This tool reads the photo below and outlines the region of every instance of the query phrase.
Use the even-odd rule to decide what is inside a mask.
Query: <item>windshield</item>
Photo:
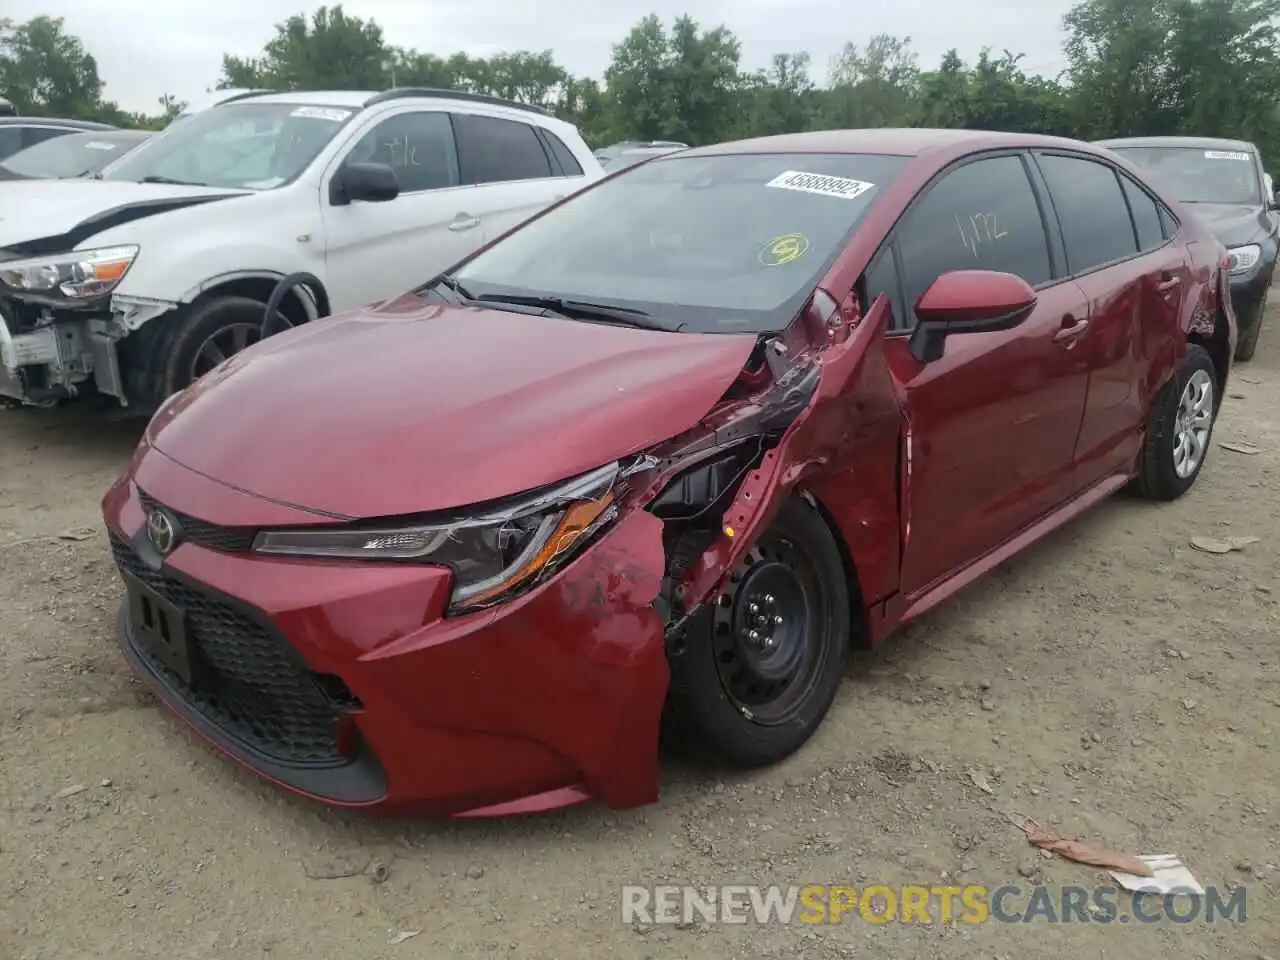
[[[1257,172],[1250,152],[1232,150],[1177,147],[1122,147],[1111,149],[1136,165],[1149,171],[1153,179],[1162,184],[1180,201],[1194,203],[1261,204]]]
[[[149,134],[138,132],[116,133],[110,131],[60,136],[47,140],[9,156],[0,164],[9,172],[23,177],[40,178],[73,178],[96,172],[147,138]]]
[[[549,296],[626,307],[681,323],[692,332],[762,332],[782,329],[791,321],[883,188],[908,161],[903,157],[863,155],[741,154],[737,155],[663,157],[625,171],[581,193],[487,249],[457,271],[455,277],[469,295]]]
[[[150,143],[103,172],[103,179],[116,181],[189,183],[195,185],[254,190],[272,189],[291,182],[301,174],[355,112],[350,108],[250,101],[213,107],[184,117],[154,137]]]

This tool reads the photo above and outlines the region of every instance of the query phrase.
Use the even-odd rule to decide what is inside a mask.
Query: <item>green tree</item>
[[[690,17],[677,18],[669,34],[655,14],[642,19],[615,48],[604,79],[611,103],[610,127],[618,136],[645,140],[675,139],[697,144],[723,139],[733,129],[740,85],[739,71],[740,45],[735,36],[723,26],[704,33]]]
[[[872,37],[863,49],[849,42],[832,63],[829,78],[829,88],[820,116],[823,126],[857,128],[910,125],[918,89],[919,75],[918,58],[912,49],[910,39],[880,34]]]
[[[225,54],[218,89],[245,87],[252,88],[306,90],[331,89],[382,89],[388,85],[394,52],[385,43],[381,27],[374,21],[347,15],[339,3],[332,7],[322,6],[316,9],[309,19],[299,13],[275,27],[276,35],[267,43],[260,57],[245,59]]]
[[[99,76],[96,61],[85,49],[80,39],[65,32],[64,19],[38,15],[22,24],[0,19],[0,91],[24,114],[79,118],[94,117],[100,105],[103,83]]]

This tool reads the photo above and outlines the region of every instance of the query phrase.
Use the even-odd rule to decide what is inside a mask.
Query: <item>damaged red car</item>
[[[1181,496],[1201,472],[1236,341],[1222,248],[1205,228],[1119,156],[1075,141],[963,131],[859,130],[776,137],[682,151],[626,170],[565,199],[405,296],[273,335],[224,363],[160,408],[102,508],[126,591],[119,622],[123,653],[167,707],[223,752],[285,789],[338,806],[420,815],[486,816],[542,810],[593,798],[621,809],[657,799],[660,727],[744,767],[777,762],[803,746],[831,707],[850,647],[875,643],[1033,541],[1123,487],[1158,501]]]

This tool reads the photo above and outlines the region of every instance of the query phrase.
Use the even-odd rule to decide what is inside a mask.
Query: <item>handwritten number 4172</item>
[[[977,258],[979,245],[1001,239],[1008,235],[1008,231],[1000,228],[997,214],[980,212],[971,215],[968,219],[967,230],[966,224],[962,222],[959,216],[954,217],[963,242],[973,255]]]

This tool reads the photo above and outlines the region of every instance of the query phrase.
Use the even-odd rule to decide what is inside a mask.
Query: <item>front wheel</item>
[[[1170,501],[1183,495],[1196,481],[1207,457],[1217,410],[1215,369],[1210,355],[1201,345],[1191,343],[1181,369],[1165,385],[1155,399],[1150,410],[1135,490],[1141,496],[1149,500]]]
[[[752,767],[775,763],[798,750],[812,735],[832,704],[841,680],[850,640],[850,592],[841,555],[832,533],[818,512],[801,498],[791,498],[732,574],[726,590],[695,619],[679,650],[672,655],[668,714],[675,733],[688,736],[705,752],[739,766]]]
[[[157,402],[161,402],[170,395],[182,390],[220,364],[260,339],[265,306],[257,300],[239,296],[216,296],[182,309],[178,316],[165,322],[172,324],[158,368]]]

